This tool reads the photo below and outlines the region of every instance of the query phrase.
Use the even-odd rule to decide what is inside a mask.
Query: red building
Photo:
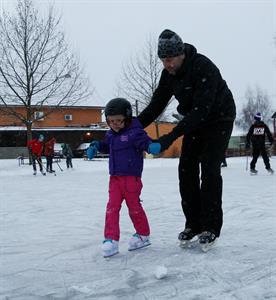
[[[32,132],[44,134],[46,140],[55,136],[57,143],[68,143],[74,150],[82,143],[89,142],[94,139],[102,139],[108,128],[102,117],[104,107],[96,106],[62,106],[48,114],[52,107],[44,106],[42,111],[33,106],[33,119]],[[13,158],[22,154],[27,155],[27,150],[26,146],[27,138],[27,133],[26,128],[20,120],[11,115],[5,114],[5,107],[0,105],[0,158]],[[162,154],[163,157],[178,157],[180,153],[181,143],[180,137],[169,149]],[[160,136],[170,131],[176,125],[171,123],[160,123],[158,126]],[[156,128],[156,124],[153,123],[145,129],[153,139],[157,139]],[[25,114],[25,108],[22,106],[10,106],[18,113]]]

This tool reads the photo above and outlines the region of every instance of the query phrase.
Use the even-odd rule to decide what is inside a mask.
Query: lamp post
[[[273,130],[274,132],[273,131],[274,146],[274,151],[276,148],[275,142],[276,140],[276,112],[274,112],[274,113],[271,117],[273,120]]]
[[[276,111],[272,116],[271,118],[273,119],[273,126],[274,132],[274,136],[276,139]]]
[[[136,118],[138,115],[138,100],[135,100],[135,104]]]

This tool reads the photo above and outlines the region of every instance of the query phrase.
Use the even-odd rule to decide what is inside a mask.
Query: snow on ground
[[[38,175],[33,177],[31,166],[25,165],[19,167],[16,160],[0,160],[0,300],[76,300],[89,299],[112,300],[156,300],[165,299],[198,300],[215,299],[219,300],[242,299],[251,300],[276,299],[276,175],[272,176],[267,173],[260,159],[257,165],[259,176],[250,176],[246,170],[246,158],[228,158],[228,167],[222,170],[224,181],[224,224],[221,236],[215,248],[205,254],[198,249],[181,249],[177,242],[178,233],[183,230],[184,222],[178,190],[177,171],[178,159],[146,159],[143,177],[144,186],[142,196],[143,204],[148,216],[151,227],[151,246],[135,251],[127,252],[127,241],[134,232],[124,204],[121,213],[121,231],[120,254],[105,260],[101,255],[105,209],[107,199],[108,167],[106,158],[92,161],[73,160],[74,170],[65,170],[65,163],[61,161],[62,173],[56,165],[57,176],[49,174],[45,177]],[[167,270],[167,274],[163,279],[158,279],[159,268]],[[272,157],[272,166],[276,171],[276,158]]]

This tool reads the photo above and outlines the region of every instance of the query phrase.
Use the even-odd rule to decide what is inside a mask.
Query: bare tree
[[[261,87],[256,86],[256,87],[253,91],[253,89],[249,87],[246,92],[245,97],[247,99],[247,103],[243,106],[239,115],[237,119],[236,120],[236,125],[241,128],[247,130],[248,130],[254,119],[254,115],[259,111],[262,115],[263,120],[268,123],[271,122],[271,117],[272,113],[271,106],[267,93],[260,88]]]
[[[137,115],[148,105],[151,99],[154,92],[158,86],[159,80],[163,67],[161,62],[157,55],[157,45],[152,38],[149,38],[143,51],[134,57],[129,60],[123,67],[122,76],[117,84],[118,92],[119,94],[124,96],[132,103],[134,108]],[[158,121],[167,119],[164,113],[158,117],[156,124],[156,132],[158,138],[159,136]]]
[[[49,6],[49,9],[45,18],[39,16],[39,12],[34,7],[32,0],[18,0],[15,13],[12,15],[3,10],[0,20],[0,103],[2,107],[2,113],[8,114],[13,116],[26,126],[27,130],[27,140],[32,139],[31,132],[34,116],[34,111],[40,111],[45,105],[49,108],[44,116],[51,113],[62,105],[72,105],[86,98],[90,95],[88,79],[84,77],[83,72],[80,67],[79,60],[76,56],[70,53],[64,34],[59,30],[60,19],[55,16],[53,6]],[[24,106],[24,113],[20,113],[13,108],[17,105]]]

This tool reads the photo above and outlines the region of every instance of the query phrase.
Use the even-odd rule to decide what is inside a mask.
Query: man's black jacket
[[[198,53],[195,47],[189,44],[185,44],[185,58],[183,64],[176,75],[171,75],[165,68],[162,72],[159,84],[153,95],[150,103],[141,113],[138,118],[145,128],[158,117],[164,111],[173,94],[178,101],[177,112],[184,116],[173,131],[159,139],[162,146],[162,151],[169,147],[172,142],[180,136],[190,133],[199,128],[205,127],[216,122],[223,121],[232,121],[235,119],[236,111],[234,100],[231,92],[222,77],[218,68],[214,65],[210,59]]]
[[[262,121],[255,121],[255,123],[251,125],[246,137],[246,147],[249,148],[250,144],[251,141],[254,148],[255,147],[264,147],[265,145],[265,141],[266,135],[268,139],[270,144],[272,145],[273,143],[273,138],[271,133],[267,125]]]

